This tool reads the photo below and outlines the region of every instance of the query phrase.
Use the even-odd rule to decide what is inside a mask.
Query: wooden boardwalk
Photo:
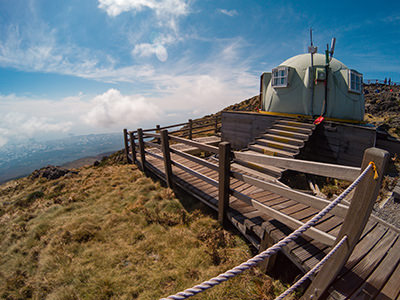
[[[400,238],[399,230],[372,216],[347,263],[329,289],[326,299],[400,299]],[[261,213],[256,209],[231,195],[228,213],[229,220],[257,249],[261,250],[283,238],[292,232],[289,227],[269,216]],[[298,202],[261,189],[235,179],[232,179],[230,184],[232,188],[300,221],[305,222],[318,212],[318,210]],[[309,270],[319,262],[330,249],[330,247],[308,237],[301,237],[283,249],[283,253],[299,268],[304,272]],[[218,205],[218,188],[176,167],[173,167],[174,180],[175,184],[217,211]],[[214,180],[218,181],[218,172],[179,156],[171,153],[171,159]],[[315,227],[336,237],[340,229],[343,219],[333,215],[327,215]],[[146,160],[146,168],[161,179],[165,180],[163,160],[147,155]],[[154,148],[147,151],[162,155],[160,150]],[[273,240],[267,241],[263,240],[267,234]],[[179,144],[174,146],[179,149]],[[241,169],[242,173],[247,174]]]
[[[139,164],[142,169],[158,177],[172,187],[177,186],[218,212],[218,217],[221,222],[226,220],[233,224],[260,252],[289,235],[295,229],[309,220],[325,206],[327,201],[304,194],[300,194],[277,181],[278,176],[269,176],[262,172],[253,171],[260,168],[260,164],[254,168],[254,163],[272,164],[272,166],[304,172],[303,167],[307,169],[307,173],[344,179],[353,181],[362,169],[343,166],[337,166],[297,160],[290,158],[268,158],[263,155],[242,154],[238,152],[221,152],[225,145],[219,144],[219,159],[214,155],[202,160],[190,154],[218,153],[218,148],[209,146],[218,144],[220,137],[213,136],[191,140],[193,127],[202,130],[208,125],[197,126],[190,122],[187,129],[181,129],[174,132],[188,135],[190,140],[169,136],[165,130],[158,134],[151,134],[146,132],[160,130],[159,126],[152,130],[130,132],[124,131],[126,153],[128,158]],[[353,199],[352,203],[339,206],[326,215],[311,229],[282,249],[283,253],[303,272],[309,271],[331,250],[337,237],[348,236],[349,249],[353,249],[350,242],[352,235],[355,246],[349,258],[339,254],[317,274],[302,299],[400,299],[400,230],[372,215],[364,221],[358,221],[369,214],[369,209],[364,207],[364,203],[371,208],[373,189],[377,194],[378,183],[371,178]],[[263,266],[267,268],[273,264],[274,258],[270,258]],[[216,132],[218,127],[217,119],[210,119]],[[144,137],[155,137],[153,142],[145,142]],[[377,162],[382,169],[384,164],[376,155]],[[235,160],[226,159],[233,154]],[[372,157],[366,158],[365,162],[370,162]],[[379,153],[374,150],[367,155]],[[371,198],[366,203],[362,198]],[[230,183],[225,188],[223,182]],[[324,294],[320,293],[319,289],[325,290]],[[345,255],[350,251],[343,249]],[[134,143],[137,138],[140,145]],[[324,276],[331,277],[325,281]],[[338,274],[335,278],[330,274]]]

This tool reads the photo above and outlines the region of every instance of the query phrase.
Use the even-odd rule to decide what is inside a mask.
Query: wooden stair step
[[[286,120],[279,120],[277,123],[284,125],[295,127],[297,127],[309,129],[314,130],[316,126],[314,124],[310,123],[306,123],[294,121]]]
[[[267,130],[267,133],[271,133],[272,134],[295,139],[300,139],[304,141],[307,141],[309,137],[309,135],[307,134],[299,133],[291,131],[284,130],[273,128],[271,128]]]
[[[278,149],[265,146],[263,146],[255,144],[251,144],[250,146],[249,144],[249,149],[256,151],[263,154],[273,156],[284,157],[293,158],[295,154],[294,153],[282,150],[278,150]]]
[[[298,154],[299,152],[299,147],[297,146],[292,145],[284,143],[273,141],[261,138],[260,139],[256,139],[255,142],[257,144],[269,147],[294,153],[294,154]]]
[[[284,125],[276,123],[271,127],[274,129],[283,130],[291,132],[300,133],[304,134],[309,135],[312,133],[312,130],[307,128],[300,128],[300,127]]]
[[[305,146],[304,145],[304,141],[300,139],[297,139],[288,137],[284,137],[279,135],[271,134],[267,133],[269,134],[263,134],[259,137],[261,138],[272,141],[293,145],[301,147]]]

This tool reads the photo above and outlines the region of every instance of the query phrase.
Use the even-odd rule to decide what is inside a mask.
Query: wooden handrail
[[[235,171],[231,172],[232,177],[241,181],[269,191],[298,202],[312,207],[318,210],[320,210],[329,205],[330,201],[317,197],[287,188],[268,182],[246,175],[245,175]],[[347,213],[348,209],[347,205],[339,204],[330,212],[333,214],[340,217],[344,218]]]
[[[191,146],[199,148],[199,149],[213,153],[218,153],[218,147],[212,146],[202,143],[175,136],[171,135],[169,135],[169,138],[172,140],[180,142]]]
[[[296,159],[271,156],[260,154],[251,154],[234,151],[233,155],[238,161],[239,165],[241,160],[249,162],[273,166],[297,171],[301,172],[306,173],[328,177],[352,181],[357,178],[361,171],[360,168],[332,164],[309,161]]]
[[[201,165],[209,168],[213,170],[218,171],[218,165],[216,165],[205,160],[190,154],[171,148],[170,151],[171,152],[176,154],[189,160],[193,162],[195,162]]]
[[[214,186],[218,187],[218,182],[202,174],[187,167],[175,161],[171,160],[172,165],[173,165],[185,171],[202,180]]]
[[[239,199],[252,206],[261,212],[266,214],[272,217],[281,222],[289,227],[294,230],[299,227],[304,225],[304,223],[290,216],[283,213],[260,202],[246,195],[231,189],[230,191],[233,196]],[[325,232],[313,227],[311,227],[303,234],[318,241],[326,245],[331,246],[335,243],[336,238],[333,236]]]

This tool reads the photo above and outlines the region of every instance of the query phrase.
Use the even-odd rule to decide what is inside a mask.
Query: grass
[[[145,177],[134,166],[102,162],[100,166],[79,168],[79,174],[50,181],[43,178],[33,179],[26,178],[15,180],[0,186],[0,298],[7,299],[155,299],[175,293],[219,274],[251,257],[251,249],[240,237],[222,229],[214,219],[198,209],[185,209],[172,191]],[[285,289],[281,283],[254,269],[192,299],[272,299]]]

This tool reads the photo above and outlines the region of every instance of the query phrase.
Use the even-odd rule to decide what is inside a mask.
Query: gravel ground
[[[375,204],[375,205],[373,209],[373,214],[400,229],[400,201],[396,200],[396,201],[392,198],[381,208],[379,207],[379,203]]]

